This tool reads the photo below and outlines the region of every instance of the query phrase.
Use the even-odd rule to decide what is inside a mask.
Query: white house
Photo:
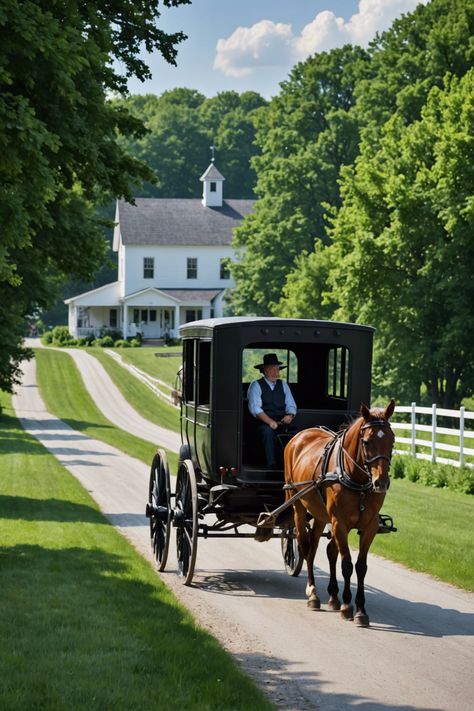
[[[113,250],[118,252],[118,281],[70,298],[65,301],[69,309],[69,332],[76,337],[92,333],[97,334],[107,328],[122,330],[124,338],[135,335],[138,329],[145,338],[177,337],[180,324],[196,319],[222,316],[225,290],[234,286],[227,267],[234,254],[231,243],[234,230],[253,209],[255,200],[223,200],[224,178],[212,162],[200,179],[203,184],[203,199],[168,199],[136,198],[136,206],[118,200],[116,211]]]

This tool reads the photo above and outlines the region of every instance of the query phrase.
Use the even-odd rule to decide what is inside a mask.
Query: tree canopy
[[[146,134],[135,140],[131,138],[121,139],[128,152],[148,164],[153,172],[153,179],[135,189],[135,194],[142,197],[195,198],[200,197],[201,191],[200,177],[209,163],[211,154],[210,148],[213,144],[216,149],[216,163],[224,173],[226,178],[225,191],[226,195],[233,198],[250,198],[254,197],[255,175],[249,160],[259,152],[255,142],[255,118],[259,109],[266,105],[266,101],[258,94],[250,91],[239,94],[234,91],[226,91],[209,98],[192,89],[178,88],[165,92],[159,96],[149,95],[144,97],[134,96],[121,101],[121,105],[130,110],[136,118],[143,122],[147,130]]]
[[[143,134],[142,124],[122,106],[109,100],[111,94],[125,94],[127,78],[133,75],[143,80],[151,75],[140,53],[142,47],[149,51],[158,50],[168,62],[175,63],[178,43],[185,37],[182,33],[167,34],[157,27],[160,1],[79,2],[75,0],[3,0],[0,7],[0,120],[2,127],[0,134],[0,330],[0,388],[11,389],[17,378],[19,361],[24,354],[20,344],[25,330],[25,317],[36,309],[50,304],[65,274],[88,280],[103,261],[106,247],[101,222],[94,207],[116,197],[132,198],[130,185],[151,177],[151,172],[143,163],[128,154],[116,139],[116,134],[138,136]],[[190,0],[164,0],[161,4],[169,7],[187,4]]]
[[[455,406],[474,390],[473,296],[468,273],[473,261],[473,86],[471,69],[474,50],[474,1],[434,0],[396,21],[388,31],[374,40],[367,53],[350,65],[355,77],[350,107],[334,107],[353,131],[342,130],[341,135],[351,137],[352,155],[328,172],[318,161],[333,144],[325,133],[305,130],[318,115],[314,108],[310,110],[312,97],[327,121],[332,112],[318,97],[319,86],[307,87],[306,100],[290,135],[285,131],[290,119],[273,101],[273,131],[279,136],[285,163],[299,167],[293,183],[281,180],[281,162],[264,164],[266,141],[257,133],[262,146],[262,158],[255,161],[261,198],[254,215],[246,220],[235,241],[237,248],[245,244],[247,253],[233,271],[238,281],[234,306],[237,312],[273,313],[285,316],[340,318],[373,324],[377,328],[375,369],[377,392],[406,398],[421,395],[446,406]],[[282,88],[282,97],[290,91],[298,94],[301,71],[333,56],[335,51],[308,59]],[[311,185],[307,201],[312,204],[307,231],[301,229],[301,202],[307,185]],[[277,206],[286,201],[289,217],[273,224],[276,207],[268,207],[272,199]],[[299,161],[303,144],[305,153],[317,155],[312,165]],[[313,174],[324,180],[324,197]]]

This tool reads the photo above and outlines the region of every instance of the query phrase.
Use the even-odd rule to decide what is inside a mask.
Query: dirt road
[[[185,589],[176,575],[174,550],[170,551],[170,572],[162,573],[162,578],[202,624],[210,630],[267,692],[274,703],[284,709],[337,711],[354,707],[366,711],[380,709],[447,711],[466,711],[473,706],[474,616],[474,596],[373,556],[369,558],[367,600],[371,623],[370,629],[359,629],[330,611],[311,612],[306,609],[304,575],[291,579],[284,573],[278,542],[204,540],[200,539],[194,586]],[[81,482],[97,501],[105,514],[132,542],[143,555],[150,560],[147,520],[143,517],[149,468],[101,443],[87,439],[47,413],[35,385],[35,364],[25,364],[25,380],[14,399],[14,406],[26,429],[41,441]],[[317,585],[324,601],[327,582],[327,568],[323,546],[317,557]]]

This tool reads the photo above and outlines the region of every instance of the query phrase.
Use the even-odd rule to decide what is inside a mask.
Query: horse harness
[[[323,483],[338,482],[347,488],[360,494],[360,502],[359,509],[361,513],[365,508],[364,501],[366,493],[373,491],[373,483],[370,471],[370,464],[379,459],[386,459],[390,466],[391,458],[382,454],[370,458],[364,456],[362,467],[350,456],[344,447],[344,440],[347,430],[342,430],[336,433],[323,425],[317,428],[331,435],[332,439],[328,441],[322,453],[316,463],[311,480],[302,482],[288,482],[283,488],[293,490],[301,486],[306,486],[296,494],[294,498],[300,498],[313,488],[317,488],[324,500],[322,488]],[[363,435],[364,431],[370,427],[383,427],[389,424],[387,419],[373,419],[361,426],[359,438],[362,450],[366,456],[368,442]],[[344,455],[361,471],[367,476],[367,481],[363,483],[354,481],[346,472],[344,466]],[[330,459],[337,445],[337,462],[335,470],[328,471]],[[319,476],[316,475],[320,468]]]

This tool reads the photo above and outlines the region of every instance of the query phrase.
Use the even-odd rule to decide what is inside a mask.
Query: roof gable
[[[234,229],[239,226],[245,216],[253,211],[255,200],[226,200],[221,207],[204,207],[200,199],[171,199],[135,198],[135,206],[120,200],[117,207],[117,214],[122,244],[127,245],[190,245],[194,246],[205,245],[231,245]],[[118,250],[118,244],[113,247]]]

